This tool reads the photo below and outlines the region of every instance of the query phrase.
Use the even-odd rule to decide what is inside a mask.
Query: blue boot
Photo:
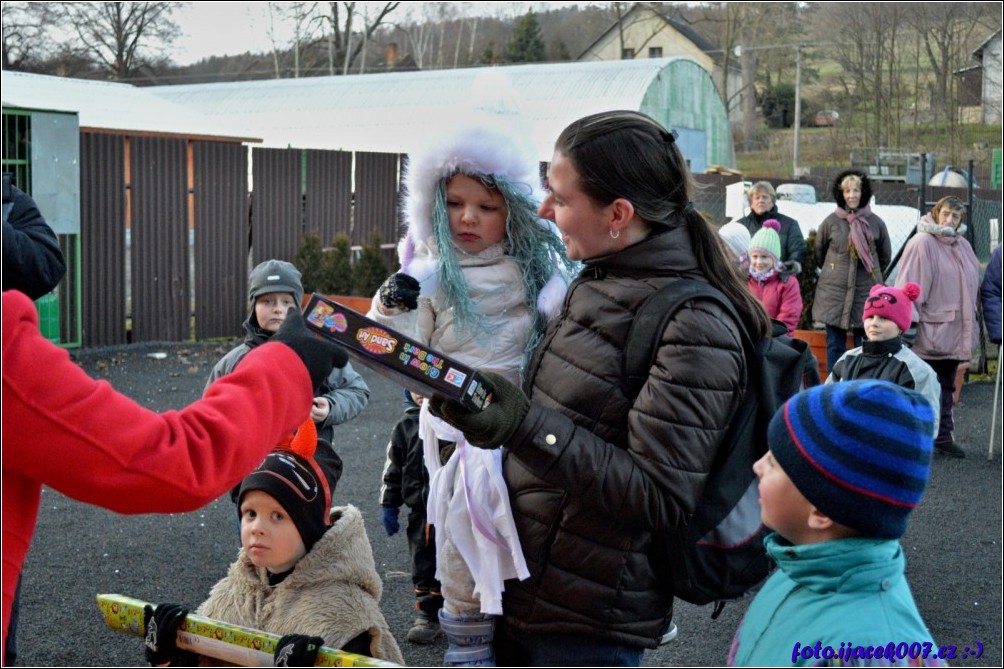
[[[439,615],[440,626],[449,644],[443,660],[447,665],[458,667],[495,667],[494,649],[492,645],[495,621],[494,616],[482,614],[455,616],[440,608]]]

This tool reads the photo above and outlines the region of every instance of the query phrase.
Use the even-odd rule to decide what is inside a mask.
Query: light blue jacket
[[[318,438],[334,445],[334,427],[355,418],[368,404],[370,391],[363,377],[348,363],[342,368],[333,368],[321,386],[318,396],[326,399],[330,405],[330,410],[324,421],[316,424]],[[269,340],[270,334],[262,330],[249,316],[243,325],[247,334],[244,341],[226,354],[214,365],[206,385],[206,389],[217,379],[232,372],[243,357],[253,348]]]
[[[944,666],[944,662],[937,659],[938,648],[920,615],[905,577],[905,558],[899,540],[853,538],[795,546],[775,533],[766,537],[765,546],[778,567],[753,600],[734,638],[728,661],[729,666],[804,666],[834,664],[855,665],[909,665]],[[909,656],[891,663],[885,657],[887,648],[894,649],[904,642],[903,651],[916,642],[915,650],[930,652],[928,659],[911,660]],[[882,648],[882,658],[847,657],[842,663],[839,658],[842,644],[845,650],[856,646]],[[835,656],[828,662],[823,656],[826,646],[832,647]],[[814,647],[821,641],[818,660]]]

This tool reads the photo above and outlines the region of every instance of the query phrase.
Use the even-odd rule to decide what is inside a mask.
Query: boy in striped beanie
[[[910,513],[920,501],[929,476],[933,444],[934,409],[922,395],[884,380],[859,380],[813,387],[794,396],[774,416],[768,428],[769,452],[753,466],[758,477],[762,521],[775,532],[765,539],[766,548],[778,567],[753,600],[735,636],[728,660],[731,666],[761,665],[872,664],[944,666],[936,645],[918,611],[905,576],[905,557],[899,541]]]

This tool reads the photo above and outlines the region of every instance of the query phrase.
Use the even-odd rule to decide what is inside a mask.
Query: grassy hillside
[[[974,173],[978,174],[990,168],[993,149],[1002,146],[1002,129],[1000,125],[962,125],[951,131],[942,125],[922,125],[915,130],[911,128],[903,130],[904,143],[897,147],[888,146],[882,148],[915,152],[932,152],[936,154],[936,164],[939,168],[949,164],[965,167],[970,159],[974,161]],[[801,128],[800,137],[799,163],[802,168],[849,167],[851,150],[864,148],[863,139],[864,133],[853,128],[837,126],[829,128]],[[794,129],[763,130],[766,148],[742,153],[737,147],[737,167],[745,175],[767,178],[791,178],[792,172]]]

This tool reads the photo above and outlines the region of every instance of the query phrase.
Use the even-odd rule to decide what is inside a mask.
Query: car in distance
[[[833,110],[824,110],[816,113],[813,119],[813,125],[816,127],[829,127],[837,125],[839,118],[838,112]]]

